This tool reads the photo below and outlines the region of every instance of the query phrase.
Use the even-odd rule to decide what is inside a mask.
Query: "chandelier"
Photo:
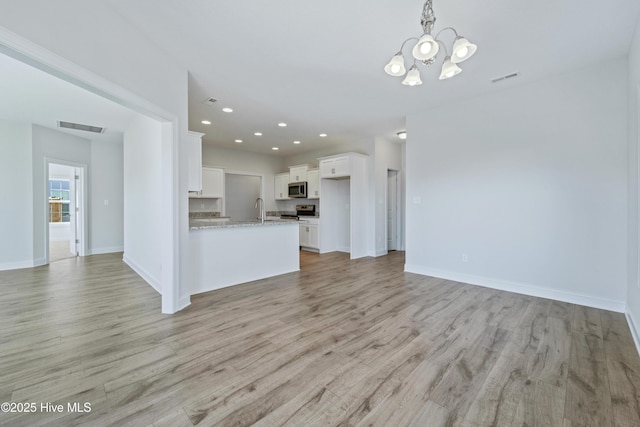
[[[439,80],[447,79],[459,74],[462,70],[457,64],[471,57],[477,51],[477,46],[458,34],[454,28],[448,27],[441,30],[433,37],[432,32],[436,19],[432,7],[432,0],[426,0],[421,17],[421,25],[423,29],[423,34],[420,38],[414,37],[406,39],[402,44],[400,50],[389,62],[384,68],[385,72],[392,76],[405,76],[402,85],[414,86],[423,84],[417,65],[418,60],[428,67],[434,63],[441,47],[444,49],[445,55]],[[403,52],[406,43],[413,40],[417,41],[412,50],[414,62],[407,73],[405,66]],[[450,55],[445,44],[439,38],[440,34],[447,30],[453,31],[455,38]]]

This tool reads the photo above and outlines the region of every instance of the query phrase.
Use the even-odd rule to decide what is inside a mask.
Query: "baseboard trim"
[[[627,320],[635,345],[639,355],[640,355],[640,337],[638,333],[638,329],[637,325],[639,325],[634,319],[632,313],[627,310],[625,313],[625,316]]]
[[[160,282],[145,270],[139,266],[136,262],[132,260],[124,254],[123,257],[123,261],[131,268],[144,280],[155,290],[161,295],[162,295],[161,289]]]
[[[520,283],[484,277],[440,270],[428,268],[421,266],[409,264],[405,264],[405,272],[414,273],[439,278],[511,292],[532,296],[556,300],[601,309],[622,313],[626,311],[626,304],[622,301],[617,301],[604,299],[587,295],[574,293],[539,287],[524,283]]]
[[[121,246],[114,246],[112,247],[94,248],[89,251],[89,255],[96,255],[114,253],[123,252],[125,247]]]
[[[180,311],[190,305],[190,295],[188,295],[180,299],[179,303],[179,307],[177,311]]]
[[[0,264],[0,271],[11,270],[30,268],[43,264],[38,264],[37,265],[36,260],[28,260],[24,261],[20,261],[16,262],[4,263]]]

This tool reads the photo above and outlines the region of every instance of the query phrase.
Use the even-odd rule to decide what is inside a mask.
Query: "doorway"
[[[259,215],[256,205],[257,199],[261,197],[262,191],[262,180],[261,176],[233,173],[225,173],[225,197],[224,201],[225,211],[225,215],[236,221],[242,221],[255,220]]]
[[[46,245],[48,249],[47,262],[49,263],[85,254],[84,227],[86,217],[84,208],[85,170],[84,166],[71,165],[58,162],[47,161],[46,187],[47,191],[47,240]]]
[[[400,187],[400,175],[398,170],[387,170],[387,201],[386,218],[387,240],[387,250],[390,251],[399,250],[402,248],[401,243],[401,235],[402,217],[400,213],[400,208],[402,205],[400,199],[401,194]]]

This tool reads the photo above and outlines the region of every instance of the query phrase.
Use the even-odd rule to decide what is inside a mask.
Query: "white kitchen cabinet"
[[[293,183],[298,182],[304,182],[308,180],[308,165],[304,165],[290,166],[289,178],[289,182]]]
[[[202,137],[205,134],[189,131],[186,143],[187,144],[188,182],[188,192],[200,192],[202,189],[202,177],[201,173],[202,165]]]
[[[313,249],[318,250],[319,248],[319,222],[317,218],[310,219],[301,219],[299,224],[300,232],[300,236],[299,236],[301,248]]]
[[[329,158],[325,158],[321,160],[319,165],[321,178],[330,178],[345,177],[351,175],[350,158],[349,154],[344,156]]]
[[[290,173],[282,173],[275,176],[274,190],[275,200],[289,200],[288,193],[288,188]]]
[[[319,169],[312,169],[307,172],[307,199],[320,199],[320,190],[319,186],[320,180],[320,176]]]
[[[203,198],[224,198],[224,172],[222,169],[203,167],[202,170],[202,191],[198,197]]]

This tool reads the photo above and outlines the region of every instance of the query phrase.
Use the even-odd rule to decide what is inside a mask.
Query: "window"
[[[70,198],[70,184],[69,180],[64,180],[56,179],[58,180],[49,179],[49,223],[64,222],[69,222],[70,220],[69,204]]]

